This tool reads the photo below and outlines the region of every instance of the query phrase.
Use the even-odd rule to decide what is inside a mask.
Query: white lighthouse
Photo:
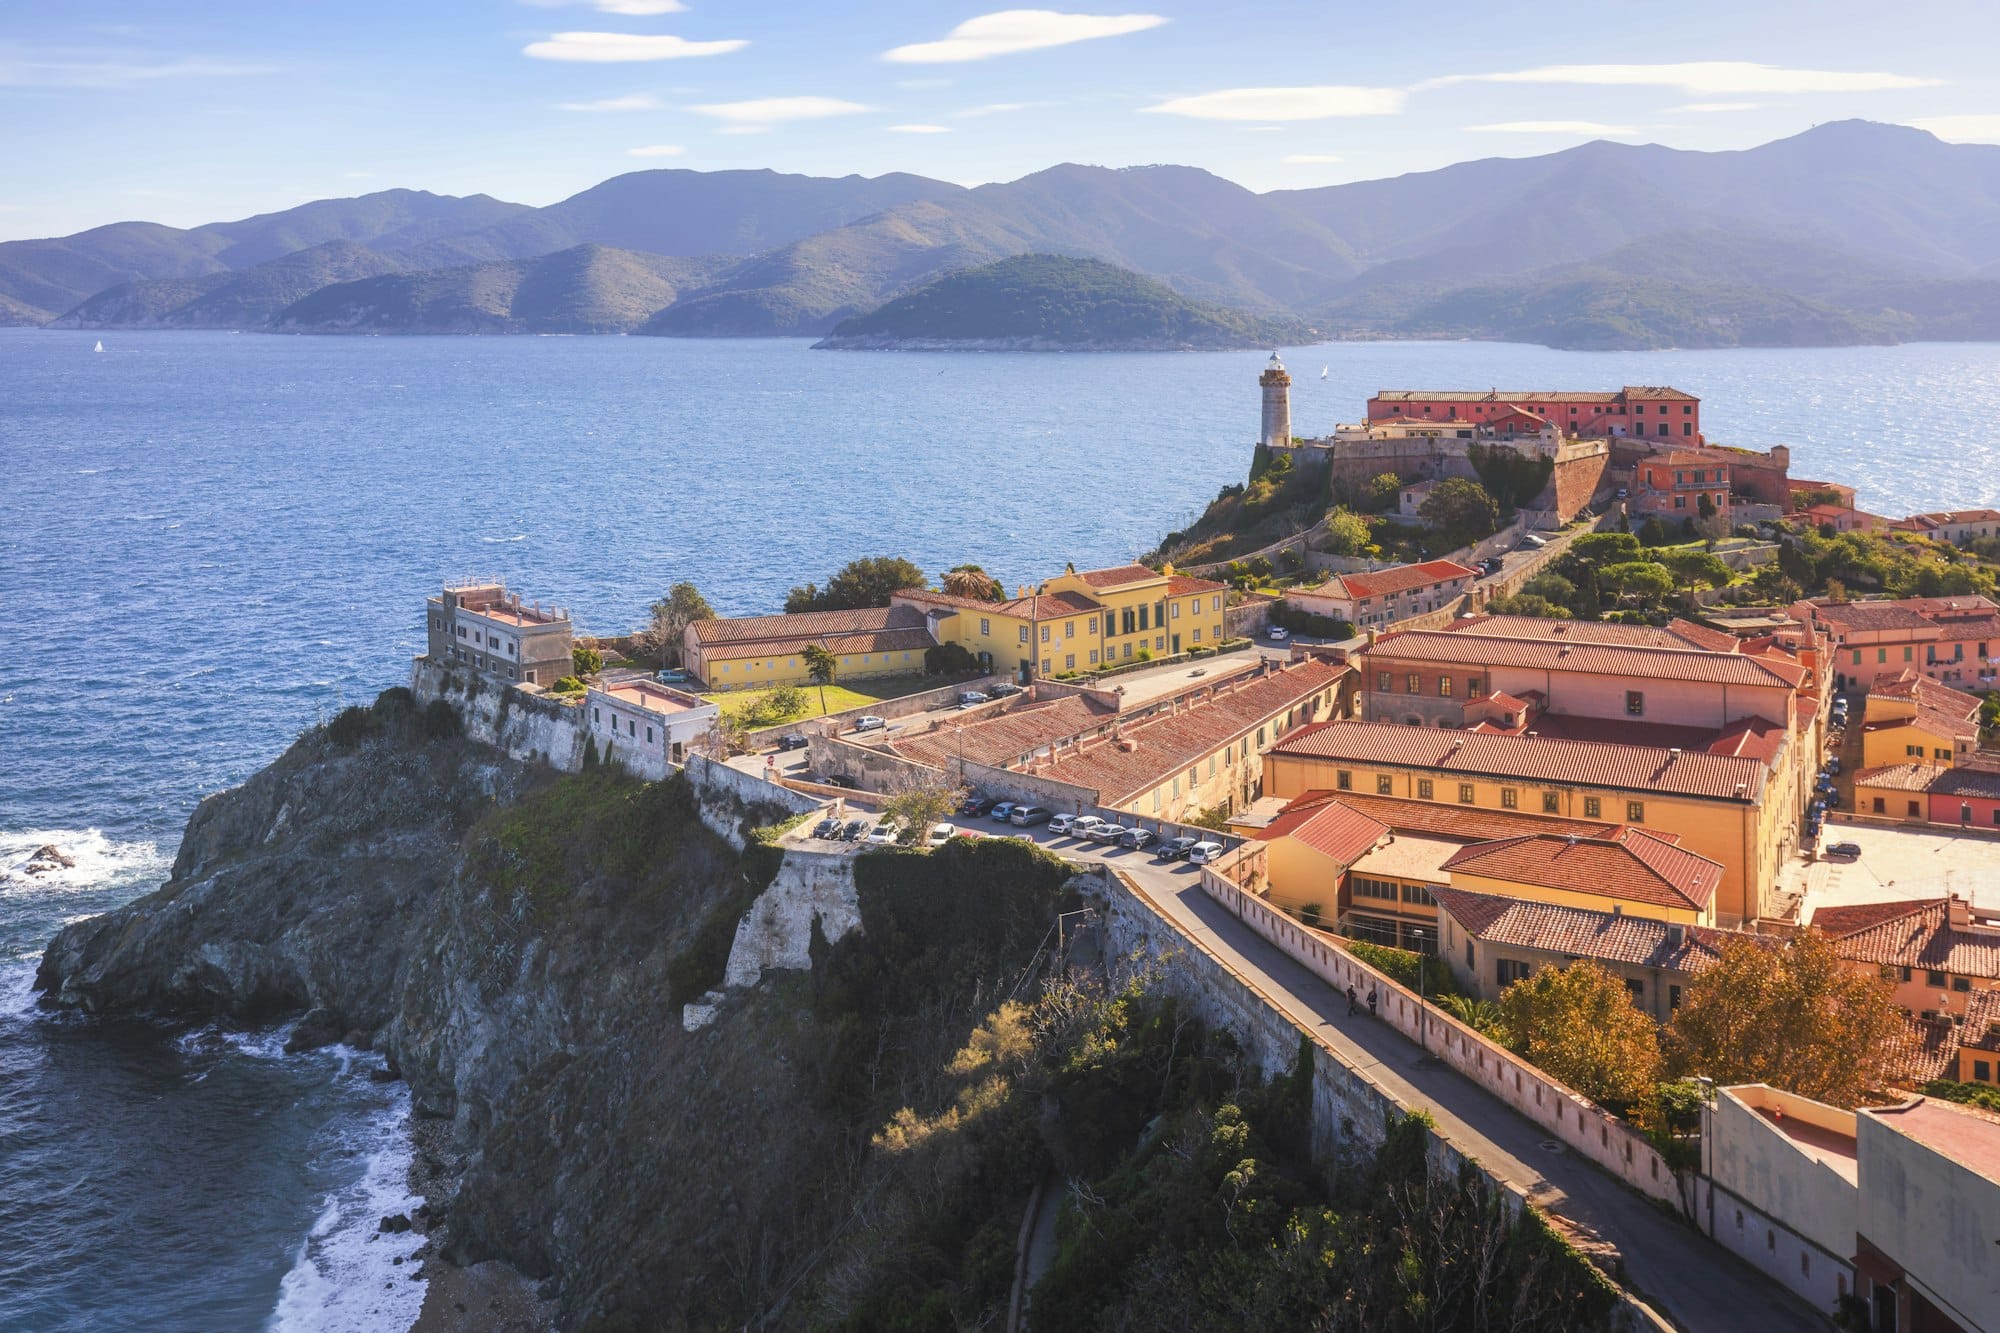
[[[1275,349],[1259,379],[1262,392],[1262,416],[1260,442],[1268,447],[1290,447],[1292,436],[1289,397],[1290,377]]]

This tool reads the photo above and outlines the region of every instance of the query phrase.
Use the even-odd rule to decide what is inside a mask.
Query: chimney
[[[1618,902],[1614,902],[1611,909],[1613,917],[1622,917],[1622,903]]]
[[[1969,900],[1955,893],[1950,893],[1947,900],[1947,924],[1954,929],[1965,929],[1971,926],[1971,912]]]
[[[1685,938],[1685,925],[1677,923],[1669,923],[1667,927],[1667,937],[1669,946],[1677,950],[1684,946]]]

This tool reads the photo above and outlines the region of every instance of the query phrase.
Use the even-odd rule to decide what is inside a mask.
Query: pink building
[[[1554,424],[1565,436],[1590,438],[1627,436],[1663,439],[1699,446],[1703,441],[1699,418],[1700,400],[1692,394],[1667,386],[1626,386],[1616,391],[1556,391],[1544,392],[1381,390],[1367,402],[1368,419],[1409,418],[1427,421],[1464,421],[1485,425],[1517,413],[1526,413]]]

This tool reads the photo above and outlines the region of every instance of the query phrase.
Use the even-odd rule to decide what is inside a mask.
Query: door
[[[1174,633],[1171,637],[1171,651],[1173,655],[1179,655],[1181,652],[1181,637],[1178,633]]]

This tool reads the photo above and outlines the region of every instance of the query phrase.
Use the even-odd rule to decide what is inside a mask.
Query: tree
[[[1583,960],[1562,968],[1546,967],[1508,987],[1499,1000],[1512,1045],[1533,1064],[1600,1105],[1620,1113],[1650,1096],[1659,1078],[1661,1061],[1656,1025],[1635,1007],[1622,980],[1595,962]]]
[[[573,674],[579,677],[593,676],[602,670],[604,661],[603,654],[595,649],[579,645],[572,648]]]
[[[1641,554],[1640,541],[1627,532],[1591,532],[1582,534],[1573,539],[1565,554],[1599,566],[1626,562],[1639,559]]]
[[[1515,595],[1493,599],[1485,608],[1488,614],[1555,619],[1571,619],[1573,614],[1567,607],[1553,603],[1550,599],[1542,595],[1523,591]]]
[[[1419,507],[1419,515],[1436,530],[1482,538],[1499,528],[1499,506],[1480,483],[1463,478],[1447,478],[1439,483]]]
[[[1658,516],[1650,516],[1642,523],[1637,538],[1643,546],[1654,547],[1666,545],[1671,539],[1671,535],[1666,525]]]
[[[897,824],[899,842],[910,843],[922,840],[934,825],[946,819],[957,807],[961,794],[955,789],[942,783],[930,782],[910,784],[892,796],[883,806],[883,815]]]
[[[1529,580],[1521,589],[1522,593],[1543,598],[1552,603],[1557,603],[1567,606],[1575,597],[1577,589],[1574,583],[1560,574],[1552,571],[1546,571]]]
[[[992,602],[1003,600],[1003,591],[999,582],[975,564],[963,564],[952,568],[942,576],[941,585],[944,592],[956,596]]]
[[[715,612],[693,583],[683,581],[672,585],[667,597],[654,602],[649,609],[649,625],[636,637],[640,650],[664,666],[683,665],[683,631],[693,622],[715,618]]]
[[[1361,554],[1370,546],[1371,530],[1366,520],[1344,508],[1337,507],[1327,515],[1325,548],[1328,553],[1349,556]]]
[[[1659,552],[1655,558],[1673,578],[1676,585],[1687,591],[1691,602],[1693,590],[1698,586],[1720,588],[1728,586],[1734,580],[1734,573],[1724,561],[1708,551],[1687,549],[1668,549]]]
[[[1632,596],[1643,607],[1656,605],[1674,590],[1674,579],[1662,565],[1648,561],[1635,561],[1607,566],[1599,575],[1602,585],[1621,598]]]
[[[1741,938],[1725,944],[1718,963],[1690,980],[1666,1033],[1667,1059],[1678,1073],[1709,1078],[1721,1084],[1763,1082],[1814,1099],[1851,1108],[1864,1092],[1884,1085],[1884,1062],[1905,1025],[1889,984],[1873,972],[1848,965],[1825,934],[1809,927],[1781,945]]]
[[[834,683],[837,675],[837,658],[821,644],[806,644],[801,653],[809,678],[819,686],[822,713],[827,712],[825,687]]]
[[[1374,477],[1367,485],[1364,501],[1365,507],[1372,512],[1380,512],[1397,507],[1399,494],[1402,486],[1400,478],[1395,473],[1384,473]]]
[[[926,587],[926,577],[922,570],[906,559],[891,557],[869,557],[853,560],[832,575],[824,590],[811,583],[791,589],[785,601],[785,610],[789,613],[873,608],[889,606],[893,592],[903,589]]]

